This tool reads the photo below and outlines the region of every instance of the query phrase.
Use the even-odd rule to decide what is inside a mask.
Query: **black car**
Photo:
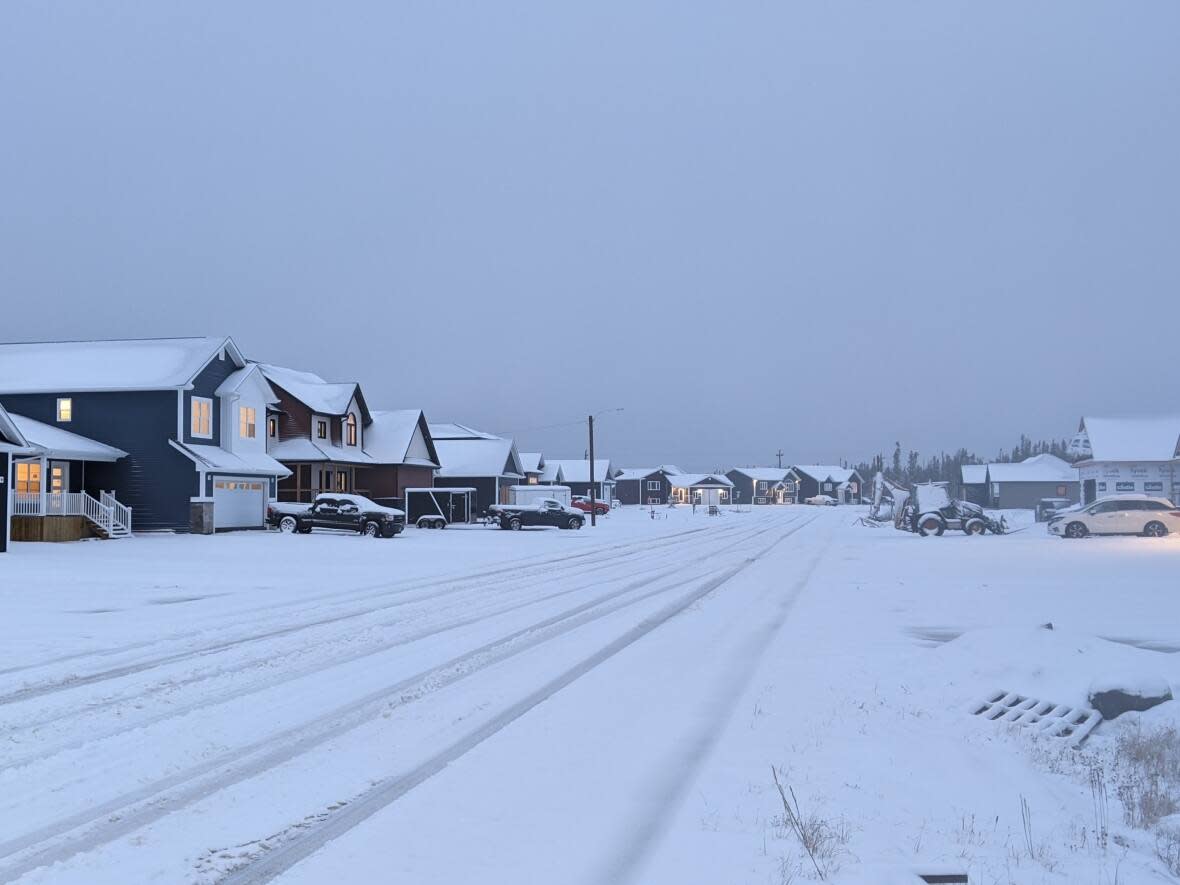
[[[543,499],[534,504],[524,505],[499,505],[489,508],[488,515],[497,521],[502,529],[518,530],[524,527],[541,526],[549,526],[564,529],[580,529],[584,523],[585,514],[578,510],[566,507],[555,499]]]
[[[317,497],[314,504],[305,509],[285,505],[276,505],[268,508],[268,523],[283,532],[307,534],[316,529],[345,531],[373,537],[392,538],[405,529],[405,513],[395,508],[383,507],[362,496],[349,494],[324,494]]]

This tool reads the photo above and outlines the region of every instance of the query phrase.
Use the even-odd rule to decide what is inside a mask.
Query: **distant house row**
[[[756,505],[795,504],[820,495],[828,496],[841,505],[859,502],[864,481],[855,469],[826,465],[799,465],[783,468],[744,467],[717,474],[686,474],[672,464],[652,468],[629,468],[621,470],[615,477],[617,496],[621,503],[652,505],[674,502],[686,503],[694,501],[704,504],[750,503]]]
[[[512,484],[546,482],[567,484],[576,495],[590,492],[590,466],[585,460],[546,461],[539,453],[521,458],[514,441],[461,424],[429,423],[421,408],[371,409],[359,382],[330,382],[312,372],[248,359],[230,337],[183,338],[0,344],[0,494],[0,543],[8,541],[10,520],[17,540],[60,540],[92,534],[118,538],[134,530],[209,531],[263,526],[269,502],[310,502],[323,493],[358,493],[382,502],[401,500],[407,489],[436,486],[473,488],[477,510],[507,500]],[[595,494],[609,501],[614,493],[613,469],[608,459],[595,462]]]

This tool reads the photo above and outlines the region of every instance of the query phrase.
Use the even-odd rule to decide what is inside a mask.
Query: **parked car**
[[[489,508],[489,516],[496,520],[502,529],[513,530],[535,526],[549,526],[564,529],[581,529],[586,518],[580,510],[565,507],[557,499],[543,499],[533,504],[511,505],[497,505]]]
[[[591,499],[587,496],[573,496],[570,506],[586,513],[591,512]],[[606,502],[595,498],[593,505],[593,510],[596,515],[604,515],[608,513],[610,509],[610,505]]]
[[[1136,534],[1151,537],[1161,537],[1172,532],[1180,532],[1180,509],[1168,499],[1129,495],[1104,498],[1077,510],[1055,515],[1048,523],[1049,532],[1060,537],[1076,539],[1091,534]]]
[[[1036,522],[1046,522],[1063,511],[1071,509],[1075,506],[1071,499],[1059,497],[1041,498],[1036,505],[1034,514]]]
[[[804,499],[804,503],[809,505],[824,506],[835,506],[837,502],[835,499],[829,496],[821,494]]]
[[[282,532],[307,534],[316,529],[347,531],[373,537],[392,538],[405,529],[405,512],[399,509],[381,506],[362,496],[340,493],[318,495],[311,506],[301,510],[294,505],[280,504],[268,507],[267,522]]]

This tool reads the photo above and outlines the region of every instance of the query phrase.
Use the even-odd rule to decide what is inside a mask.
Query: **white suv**
[[[1048,523],[1048,532],[1066,538],[1082,538],[1089,534],[1139,534],[1151,537],[1161,537],[1171,532],[1180,532],[1180,510],[1168,499],[1139,496],[1117,496],[1101,499],[1090,505],[1081,509],[1058,513]]]

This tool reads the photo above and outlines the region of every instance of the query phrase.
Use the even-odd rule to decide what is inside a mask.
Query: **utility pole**
[[[776,454],[778,461],[778,468],[782,468],[782,460],[784,453],[780,448]]]
[[[589,448],[588,452],[589,456],[590,506],[591,523],[592,527],[596,527],[595,484],[594,421],[594,415],[588,415]]]

